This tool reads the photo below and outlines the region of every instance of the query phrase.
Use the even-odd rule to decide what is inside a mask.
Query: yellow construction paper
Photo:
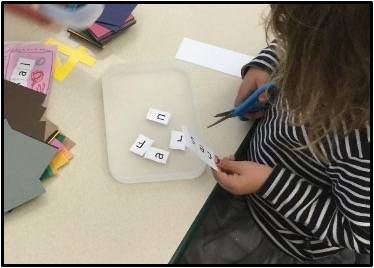
[[[68,163],[69,161],[61,151],[59,153],[58,151],[52,159],[50,163],[50,167],[52,168],[53,172],[54,175],[58,174],[58,169],[62,167],[64,165]]]
[[[92,66],[96,62],[96,58],[87,54],[88,50],[86,47],[82,46],[75,48],[69,46],[53,38],[49,38],[44,42],[47,44],[52,44],[57,45],[58,52],[62,53],[68,57],[67,61],[62,66],[59,56],[57,55],[54,65],[53,75],[55,79],[59,81],[63,81],[76,65],[76,64],[80,62],[88,66]]]
[[[71,159],[73,158],[73,154],[68,150],[65,148],[64,147],[61,151],[69,161]]]

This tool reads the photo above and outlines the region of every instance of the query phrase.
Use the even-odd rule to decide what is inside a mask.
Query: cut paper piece
[[[64,147],[61,151],[69,161],[73,158],[73,154],[68,150]]]
[[[58,150],[58,151],[63,153],[68,160],[70,160],[73,156],[70,151],[66,149],[64,144],[59,141],[59,140],[55,138],[50,142],[49,143],[49,144],[59,149]]]
[[[31,70],[28,70],[15,68],[12,74],[10,81],[14,82],[17,81],[16,84],[19,81],[25,81],[27,87],[27,81],[31,72]]]
[[[201,159],[207,164],[214,169],[218,171],[218,169],[215,162],[215,155],[213,151],[207,146],[202,143],[199,138],[187,129],[188,128],[184,126],[182,127],[185,137],[186,146],[191,149],[194,153],[198,155],[200,159]]]
[[[143,155],[147,152],[154,142],[155,141],[151,139],[141,134],[140,134],[132,146],[131,145],[130,151],[131,151],[141,156],[145,156]]]
[[[25,86],[27,87],[27,82],[30,74],[34,65],[35,61],[30,59],[23,58],[19,58],[15,68],[12,73],[10,81],[16,83],[18,83],[18,81],[22,81],[25,82]]]
[[[165,125],[167,125],[170,119],[171,115],[171,113],[164,111],[163,111],[150,107],[147,114],[146,119]]]
[[[55,125],[47,119],[41,120],[46,109],[47,108],[40,106],[43,102],[45,95],[36,91],[31,90],[27,88],[6,80],[4,80],[4,117],[8,122],[11,128],[24,134],[43,142],[58,129],[56,125]]]
[[[61,141],[61,138],[60,140],[59,135],[58,134],[56,138],[59,139],[65,146],[68,150],[70,150],[75,146],[75,142],[74,142],[68,138],[67,137],[63,137],[65,138]]]
[[[57,132],[49,143],[50,144],[58,148],[59,152],[63,154],[64,155],[58,154],[56,153],[47,167],[42,174],[39,179],[42,180],[53,176],[58,174],[58,168],[59,168],[66,164],[66,159],[69,160],[73,158],[73,157],[72,153],[67,149],[70,149],[76,144],[69,139],[62,134],[63,133]]]
[[[32,70],[34,66],[35,62],[35,60],[24,58],[20,57],[18,60],[16,67],[16,69],[21,69]]]
[[[50,165],[54,173],[54,175],[58,174],[58,169],[60,168],[69,162],[69,161],[62,152],[57,152],[53,158],[52,159],[50,163]]]
[[[56,153],[57,149],[45,143],[38,141],[12,129],[6,120],[4,120],[3,130],[4,134],[4,213],[40,195],[44,193],[45,190],[39,179],[40,176],[43,172],[53,156]]]
[[[96,61],[96,58],[87,54],[88,50],[86,47],[82,46],[75,48],[69,46],[53,38],[50,38],[45,41],[46,44],[50,44],[57,45],[58,52],[59,52],[67,56],[68,58],[62,66],[59,56],[57,56],[54,66],[53,73],[54,78],[59,81],[63,81],[76,65],[80,62],[88,66],[93,66]]]
[[[49,164],[46,169],[45,169],[43,173],[40,177],[39,180],[41,181],[46,179],[55,175],[53,172],[52,168],[51,168]]]
[[[186,143],[185,144],[184,132],[172,130],[171,133],[170,143],[169,147],[172,149],[176,149],[185,151]]]
[[[241,77],[241,68],[253,59],[253,57],[248,55],[243,54],[222,48],[204,43],[196,41],[186,38],[184,38],[180,45],[175,57],[177,59],[192,63],[216,70],[221,72],[239,77]]]
[[[169,154],[169,152],[158,148],[152,147],[150,147],[148,151],[146,153],[144,157],[147,159],[153,160],[154,161],[160,163],[166,164]]]
[[[50,142],[49,143],[49,144],[57,148],[58,150],[58,152],[62,152],[67,159],[70,160],[73,156],[70,151],[65,148],[65,145],[55,138]]]
[[[57,151],[61,151],[64,147],[65,149],[65,147],[60,141],[55,138],[50,141],[52,142],[49,142],[49,144],[57,148],[59,150]]]
[[[52,138],[55,138],[62,143],[63,143],[64,146],[69,150],[70,150],[76,145],[72,140],[65,136],[60,132],[57,132],[55,136]]]
[[[44,93],[46,97],[42,106],[46,107],[51,86],[53,67],[54,62],[57,51],[57,46],[53,45],[37,44],[30,44],[10,43],[5,45],[4,50],[4,79],[18,84],[39,92]],[[30,66],[27,66],[29,62]]]

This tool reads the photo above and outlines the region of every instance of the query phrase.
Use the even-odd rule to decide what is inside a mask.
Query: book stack
[[[104,10],[100,17],[96,21],[96,22],[87,29],[82,31],[78,31],[73,29],[68,29],[68,33],[69,32],[82,38],[88,41],[101,48],[103,48],[116,37],[130,27],[136,23],[135,17],[131,14],[137,5],[138,4],[105,4]],[[78,6],[73,8],[79,8]]]

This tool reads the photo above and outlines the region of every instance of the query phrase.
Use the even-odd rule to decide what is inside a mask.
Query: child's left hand
[[[212,170],[213,175],[217,181],[223,188],[232,193],[236,195],[241,195],[255,193],[260,189],[271,173],[273,169],[268,166],[249,161],[235,161],[234,156],[230,156],[222,159],[216,158],[216,163],[219,171]]]

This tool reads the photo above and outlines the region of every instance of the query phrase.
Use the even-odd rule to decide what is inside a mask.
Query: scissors
[[[276,88],[274,83],[272,82],[268,82],[270,83],[265,84],[257,89],[250,95],[247,98],[244,102],[232,109],[228,111],[215,115],[215,117],[223,117],[211,125],[206,128],[209,128],[229,118],[239,116],[242,121],[247,120],[244,118],[244,114],[248,113],[255,112],[265,109],[265,105],[261,104],[258,100],[259,95],[263,93],[265,90],[269,89],[270,93],[271,94],[275,89]]]

